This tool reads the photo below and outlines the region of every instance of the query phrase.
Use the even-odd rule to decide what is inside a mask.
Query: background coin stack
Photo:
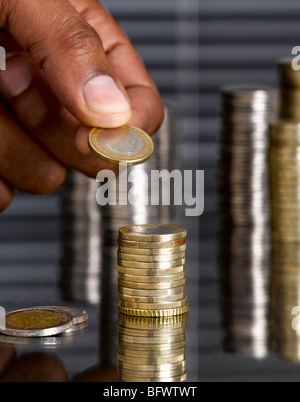
[[[271,303],[270,317],[271,343],[272,350],[294,361],[300,361],[300,331],[293,331],[291,324],[293,318],[292,311],[295,307],[300,305],[300,256],[299,252],[300,244],[300,156],[300,123],[284,120],[272,122],[270,130],[271,143],[270,150],[270,180],[272,203],[272,235],[273,239],[272,260]]]
[[[300,251],[299,244],[287,243],[283,243],[273,249],[271,292],[270,323],[270,330],[271,334],[270,341],[270,347],[272,351],[287,359],[297,363],[300,363],[300,320],[296,317],[299,317],[300,309],[297,307],[300,306]],[[295,327],[291,325],[295,319]]]
[[[137,225],[120,228],[118,242],[118,277],[119,309],[120,313],[136,316],[161,317],[183,314],[189,310],[185,290],[185,269],[186,229],[175,225],[150,224],[148,225]]]
[[[292,60],[284,60],[279,62],[278,66],[280,79],[281,93],[281,100],[280,117],[287,120],[296,122],[300,122],[300,76],[299,71],[293,69],[292,64]]]
[[[157,318],[135,317],[120,314],[118,336],[118,369],[121,381],[128,382],[182,382],[186,381],[185,355],[186,351],[185,328],[187,321],[187,314],[177,316]]]
[[[220,216],[219,239],[219,260],[222,314],[225,335],[224,340],[225,350],[252,355],[256,357],[264,357],[268,350],[268,323],[269,301],[270,259],[271,242],[270,235],[270,209],[268,168],[269,122],[276,118],[279,104],[277,91],[270,88],[247,86],[233,86],[223,88],[221,92],[221,122],[218,176],[219,186],[219,204]]]
[[[100,302],[101,287],[101,283],[106,282],[108,278],[109,272],[103,268],[102,243],[103,220],[101,210],[96,201],[96,195],[99,185],[96,180],[88,177],[79,172],[73,171],[69,171],[61,195],[61,258],[60,262],[61,270],[61,286],[64,298],[68,300],[79,302],[87,302],[92,304]]]

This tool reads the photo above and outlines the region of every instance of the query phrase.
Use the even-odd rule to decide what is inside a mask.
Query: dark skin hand
[[[0,0],[0,46],[5,48],[7,55],[7,70],[0,72],[0,211],[5,209],[13,199],[14,189],[37,194],[48,194],[59,188],[65,179],[66,167],[71,167],[93,177],[102,169],[110,168],[111,166],[92,155],[87,146],[89,127],[118,127],[128,122],[141,128],[151,134],[156,131],[163,119],[163,106],[158,90],[133,46],[118,25],[104,8],[95,0]]]

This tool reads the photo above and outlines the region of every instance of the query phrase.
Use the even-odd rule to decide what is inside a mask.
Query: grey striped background
[[[176,101],[180,114],[180,152],[182,169],[205,169],[205,213],[199,219],[183,218],[181,223],[189,229],[188,257],[189,261],[187,284],[191,311],[187,334],[187,368],[190,381],[222,381],[299,380],[300,368],[273,355],[262,361],[222,353],[217,277],[215,261],[217,212],[216,207],[216,181],[218,113],[218,91],[223,84],[247,82],[277,85],[276,61],[289,55],[293,46],[300,44],[300,2],[289,0],[118,0],[107,0],[102,2],[120,23],[139,51],[165,99]],[[57,287],[59,248],[58,225],[59,221],[58,194],[47,197],[37,197],[18,194],[10,208],[0,216],[0,304],[8,309],[35,304],[62,303]],[[91,318],[89,330],[85,337],[79,338],[74,347],[55,351],[62,359],[71,375],[99,362],[99,347],[97,333],[99,329],[97,308],[90,306],[89,310]]]

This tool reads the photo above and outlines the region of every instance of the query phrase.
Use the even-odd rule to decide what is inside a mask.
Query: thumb
[[[0,27],[10,32],[23,49],[27,51],[43,72],[48,84],[62,104],[81,122],[89,126],[114,127],[122,125],[129,121],[132,113],[128,97],[122,84],[114,72],[108,61],[100,39],[97,33],[80,15],[67,0],[38,0],[34,2],[29,2],[25,0],[2,0],[0,4]]]

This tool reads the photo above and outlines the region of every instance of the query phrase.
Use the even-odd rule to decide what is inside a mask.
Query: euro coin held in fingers
[[[91,150],[96,156],[105,161],[112,164],[117,165],[120,163],[124,163],[130,166],[139,164],[147,161],[152,156],[154,149],[153,142],[149,135],[140,129],[129,125],[125,125],[121,127],[112,129],[96,128],[92,128],[89,134],[88,143]]]
[[[188,313],[188,304],[185,289],[185,281],[186,273],[185,269],[186,229],[176,225],[160,224],[146,224],[142,225],[125,226],[119,229],[118,246],[118,279],[119,309],[120,313],[140,317],[169,317]]]

